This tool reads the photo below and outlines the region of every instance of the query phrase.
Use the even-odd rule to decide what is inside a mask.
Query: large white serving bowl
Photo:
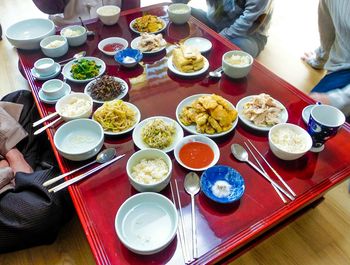
[[[42,51],[46,56],[54,58],[63,56],[64,55],[68,52],[68,44],[67,39],[63,36],[57,35],[53,35],[51,36],[45,37],[42,41],[41,39],[40,46]],[[59,46],[55,47],[46,47],[51,43],[57,41],[59,41],[63,43]]]
[[[104,141],[104,134],[103,129],[101,125],[95,121],[90,119],[77,119],[68,122],[59,127],[54,136],[54,143],[59,153],[65,158],[74,161],[80,161],[88,159],[94,157],[101,149],[103,145]]]
[[[171,178],[172,168],[172,162],[169,156],[165,152],[158,149],[148,148],[150,149],[146,149],[140,150],[135,153],[131,156],[127,162],[126,168],[128,177],[131,184],[135,189],[141,192],[159,192],[165,188],[169,183]],[[156,159],[160,158],[168,165],[168,173],[160,181],[152,183],[147,184],[137,180],[132,175],[132,171],[135,166],[140,163],[142,159]]]
[[[53,22],[49,19],[37,18],[29,19],[20,21],[12,25],[7,29],[5,34],[10,43],[15,47],[19,49],[29,50],[40,49],[40,41],[46,37],[50,36],[55,34],[55,26]]]
[[[254,60],[252,56],[246,52],[239,50],[234,50],[225,53],[222,58],[222,66],[224,73],[228,76],[232,78],[242,78],[248,75],[252,67],[253,62]],[[248,64],[233,64],[228,61],[228,58],[232,57],[234,55],[248,58]]]
[[[115,227],[118,238],[129,250],[135,253],[143,255],[150,255],[159,252],[167,247],[172,241],[176,234],[178,222],[178,216],[177,211],[173,203],[166,197],[160,194],[151,192],[147,192],[137,194],[127,199],[120,207],[116,215],[115,222]]]
[[[281,123],[272,127],[269,132],[268,136],[269,144],[270,148],[274,155],[283,160],[294,160],[299,158],[303,156],[306,152],[310,150],[312,146],[312,140],[310,136],[307,131],[297,125],[289,123]],[[294,132],[298,135],[298,139],[295,141],[295,145],[299,145],[303,147],[298,150],[292,151],[285,148],[281,148],[273,139],[273,135],[277,133],[282,130],[289,130]],[[287,144],[289,149],[293,145],[289,141]]]

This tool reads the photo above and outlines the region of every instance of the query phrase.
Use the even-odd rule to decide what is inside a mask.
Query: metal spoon
[[[78,53],[77,53],[72,57],[61,61],[57,63],[60,64],[65,63],[72,60],[80,58],[86,55],[86,51],[82,51]]]
[[[93,31],[88,30],[88,29],[84,23],[83,22],[82,18],[79,16],[79,20],[80,20],[82,26],[86,29],[87,35],[88,36],[94,36],[95,34],[95,32]]]
[[[217,68],[216,70],[212,71],[209,72],[209,76],[215,78],[221,78],[223,70],[222,67]]]
[[[115,148],[107,148],[99,153],[94,161],[92,161],[87,164],[83,166],[66,173],[63,174],[49,180],[43,183],[43,186],[47,186],[52,184],[65,177],[78,171],[91,165],[96,162],[102,164],[111,160],[116,155],[116,151]]]
[[[191,207],[192,227],[192,250],[193,258],[198,258],[197,241],[196,223],[195,212],[195,202],[194,197],[200,190],[200,182],[199,177],[196,173],[192,172],[190,172],[185,176],[184,185],[186,191],[191,197]]]
[[[291,200],[292,200],[296,199],[290,194],[274,181],[266,174],[263,172],[254,164],[249,160],[249,156],[248,153],[241,145],[237,144],[232,144],[231,147],[231,151],[235,158],[240,161],[242,162],[246,162],[258,172],[273,185],[277,188]]]

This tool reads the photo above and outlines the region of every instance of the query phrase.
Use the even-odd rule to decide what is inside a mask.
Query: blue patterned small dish
[[[207,169],[207,170],[203,172],[200,183],[201,189],[206,196],[216,202],[221,203],[231,203],[240,199],[244,192],[245,188],[245,183],[243,177],[234,169],[230,167],[222,165],[217,165]]]
[[[126,67],[130,68],[135,66],[142,60],[143,56],[142,52],[139,50],[137,49],[128,48],[118,51],[114,57],[117,63],[118,63]]]

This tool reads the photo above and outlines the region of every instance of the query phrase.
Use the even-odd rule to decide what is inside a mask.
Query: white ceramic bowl
[[[46,98],[51,99],[57,99],[61,97],[65,94],[66,90],[65,85],[64,87],[64,82],[58,79],[51,79],[45,82],[44,82],[41,88],[42,91],[46,97]]]
[[[118,238],[129,250],[135,253],[143,255],[149,255],[157,253],[166,248],[172,241],[176,234],[178,222],[178,216],[177,211],[173,203],[166,197],[160,194],[151,192],[147,192],[134,195],[126,200],[120,207],[116,215],[115,222],[115,227]]]
[[[283,160],[293,160],[297,159],[301,157],[308,151],[309,151],[312,146],[312,141],[311,137],[307,132],[307,131],[300,127],[296,125],[289,123],[283,123],[275,125],[271,128],[268,135],[269,143],[270,148],[274,155]],[[289,136],[289,132],[291,131],[299,136],[295,137]],[[281,146],[280,139],[290,139],[290,141],[286,141]],[[292,147],[298,148],[295,150],[291,150]],[[281,137],[276,136],[281,134]]]
[[[119,19],[120,15],[120,9],[118,6],[110,5],[104,5],[106,6],[99,7],[96,11],[97,14],[99,18],[104,25],[113,25],[117,23]]]
[[[47,19],[37,18],[32,18],[34,19],[29,19],[21,21],[11,25],[6,31],[5,35],[11,44],[15,47],[21,49],[27,50],[40,49],[40,41],[46,37],[55,34],[55,25],[51,20]]]
[[[93,107],[93,102],[92,98],[88,95],[83,93],[72,93],[60,98],[56,104],[55,108],[56,110],[63,119],[67,121],[75,119],[83,118],[87,118],[91,116]],[[74,114],[72,113],[71,115],[67,113],[68,112],[63,110],[68,104],[77,106],[73,108],[76,110]],[[75,102],[79,102],[78,104],[74,104]],[[79,108],[83,108],[81,112]],[[86,104],[84,103],[82,102],[86,102]]]
[[[48,76],[54,73],[56,68],[55,62],[53,59],[49,58],[42,58],[35,61],[34,66],[35,70],[39,75],[44,76]]]
[[[180,3],[177,3],[169,5],[168,10],[168,14],[170,21],[174,23],[175,24],[182,24],[186,23],[189,19],[191,15],[191,7],[186,4]]]
[[[86,42],[87,38],[87,31],[85,27],[78,25],[71,25],[73,26],[68,26],[63,28],[60,32],[60,36],[61,35],[67,38],[68,44],[73,47],[82,45]]]
[[[128,41],[123,38],[117,37],[110,37],[100,41],[98,44],[98,49],[105,54],[110,56],[114,56],[118,51],[124,49],[128,47]],[[103,49],[106,46],[104,45],[108,45],[109,44],[115,44],[122,45],[123,47],[116,49],[113,51],[107,51]]]
[[[169,156],[164,152],[160,150],[156,149],[150,149],[146,149],[140,150],[133,154],[129,159],[126,166],[126,170],[131,184],[135,189],[141,192],[151,191],[158,192],[164,189],[168,184],[170,180],[172,171],[172,162]],[[135,179],[132,175],[133,167],[139,163],[143,159],[155,159],[160,158],[167,164],[168,168],[168,172],[164,178],[157,182],[149,184],[146,184]]]
[[[75,161],[80,161],[88,159],[95,156],[101,149],[103,145],[104,141],[104,134],[102,126],[98,123],[93,120],[89,119],[76,119],[68,122],[59,127],[54,136],[54,143],[58,151],[64,158]]]
[[[252,56],[249,54],[243,51],[239,50],[234,50],[225,53],[222,58],[222,66],[224,73],[228,76],[232,78],[242,78],[246,76],[247,76],[251,69],[254,60]],[[248,63],[246,64],[233,64],[228,61],[228,58],[231,58],[233,55],[247,58]]]
[[[54,36],[49,36],[40,41],[40,46],[42,51],[46,56],[55,58],[58,57],[65,55],[68,51],[68,44],[67,40],[64,36],[56,35],[52,35]],[[62,44],[58,46],[54,46],[55,42],[59,42]],[[47,46],[51,44],[53,46]]]
[[[218,161],[220,157],[220,151],[217,145],[213,140],[206,136],[200,135],[189,135],[180,140],[176,146],[175,145],[174,154],[175,158],[179,164],[185,168],[186,168],[193,171],[201,171],[205,170],[210,167],[215,165]],[[181,160],[180,155],[180,151],[185,144],[192,143],[193,142],[197,142],[205,144],[210,147],[210,148],[213,152],[214,156],[211,162],[206,166],[199,168],[195,168],[187,165]]]

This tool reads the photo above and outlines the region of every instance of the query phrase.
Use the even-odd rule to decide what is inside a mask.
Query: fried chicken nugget
[[[217,133],[221,133],[223,130],[223,129],[217,121],[218,120],[213,119],[215,118],[210,117],[209,116],[208,121],[212,128],[213,127],[216,131]]]
[[[198,99],[198,100],[203,106],[206,110],[213,109],[217,107],[218,103],[216,99],[214,97],[210,96],[203,96]]]
[[[195,123],[199,126],[206,124],[208,120],[209,115],[206,113],[200,113],[196,115],[195,119]]]

